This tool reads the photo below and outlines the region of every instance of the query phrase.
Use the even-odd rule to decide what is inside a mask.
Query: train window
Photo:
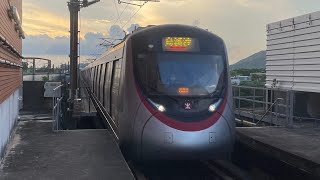
[[[121,65],[121,60],[118,60],[114,62],[114,64],[112,73],[112,77],[111,94],[111,116],[115,122],[117,122],[117,118],[118,112],[117,108],[118,102],[119,91],[120,83]]]
[[[96,70],[95,83],[95,95],[98,96],[98,82],[99,84],[98,80],[98,76],[99,68],[98,67],[100,66],[96,66]]]
[[[138,54],[136,62],[136,73],[143,90],[149,95],[154,96],[161,94],[167,94],[173,96],[206,96],[214,94],[219,94],[223,91],[224,82],[223,84],[225,69],[224,60],[222,56],[216,55],[177,53],[165,52],[167,53],[147,53],[142,56]],[[153,62],[149,60],[153,58]]]
[[[113,66],[113,62],[111,62],[107,63],[106,71],[107,70],[105,74],[105,78],[106,84],[105,82],[105,87],[104,92],[105,90],[105,97],[104,95],[105,101],[104,99],[105,103],[105,107],[108,113],[110,114],[110,97],[111,79]]]
[[[97,90],[97,96],[99,100],[100,98],[100,91],[101,77],[102,65],[99,65],[98,68],[98,75],[97,79],[98,77]]]
[[[92,93],[93,91],[93,86],[94,72],[94,68],[91,68],[91,72],[90,81],[91,88],[90,86]]]
[[[87,84],[87,86],[89,86],[89,82],[91,81],[89,81],[90,77],[90,73],[89,75],[88,70],[86,70],[86,76],[85,80]]]
[[[99,94],[99,98],[100,102],[104,105],[104,92],[103,88],[104,90],[105,78],[105,64],[102,64],[101,66],[100,81]]]
[[[93,91],[91,92],[95,93],[96,87],[95,89],[96,79],[96,71],[97,67],[95,65],[94,70],[93,83]]]

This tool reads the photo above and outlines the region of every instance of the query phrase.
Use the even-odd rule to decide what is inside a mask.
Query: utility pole
[[[78,99],[78,92],[77,94],[78,88],[78,57],[79,57],[78,53],[79,39],[78,18],[80,9],[84,7],[87,7],[95,3],[101,1],[99,0],[94,0],[90,2],[87,0],[79,1],[81,0],[70,0],[70,2],[68,2],[68,6],[70,13],[70,56],[70,83],[69,100],[70,104],[69,105],[69,111],[71,111],[70,115],[72,116],[73,107],[74,101]]]

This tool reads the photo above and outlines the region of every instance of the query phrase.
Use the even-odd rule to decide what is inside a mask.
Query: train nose
[[[220,119],[211,127],[207,129],[200,131],[181,131],[170,127],[162,123],[153,116],[146,124],[142,134],[142,158],[146,160],[167,159],[175,159],[179,160],[182,159],[186,160],[199,159],[225,159],[229,156],[232,151],[232,146],[233,144],[231,136],[230,131],[226,122],[224,119]]]

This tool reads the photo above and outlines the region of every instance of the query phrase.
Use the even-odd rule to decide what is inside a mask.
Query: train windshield
[[[224,83],[221,82],[224,78],[225,69],[223,57],[219,55],[188,53],[174,53],[166,52],[164,53],[158,53],[142,54],[138,55],[139,67],[138,76],[144,87],[145,91],[147,91],[148,95],[157,95],[186,96],[206,96],[214,94],[220,94]]]

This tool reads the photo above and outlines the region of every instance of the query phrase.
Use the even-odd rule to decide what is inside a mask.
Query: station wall
[[[4,150],[8,141],[10,137],[11,132],[15,124],[18,117],[19,109],[19,100],[18,102],[19,94],[19,90],[16,90],[16,91],[8,97],[5,101],[0,104],[0,115],[1,113],[0,120],[0,159],[2,158],[4,154]]]
[[[272,87],[275,79],[277,88],[296,91],[320,93],[320,60],[319,62],[320,54],[320,46],[319,42],[320,36],[320,11],[300,16],[269,24],[267,27],[267,38],[266,69],[267,87]]]
[[[18,117],[19,109],[19,90],[22,85],[22,71],[21,67],[22,63],[21,59],[22,47],[22,32],[21,28],[22,20],[22,0],[0,0],[0,160],[3,156],[5,147],[10,137],[11,132]],[[19,17],[19,18],[14,19],[11,12],[12,7],[17,10],[13,13]]]

